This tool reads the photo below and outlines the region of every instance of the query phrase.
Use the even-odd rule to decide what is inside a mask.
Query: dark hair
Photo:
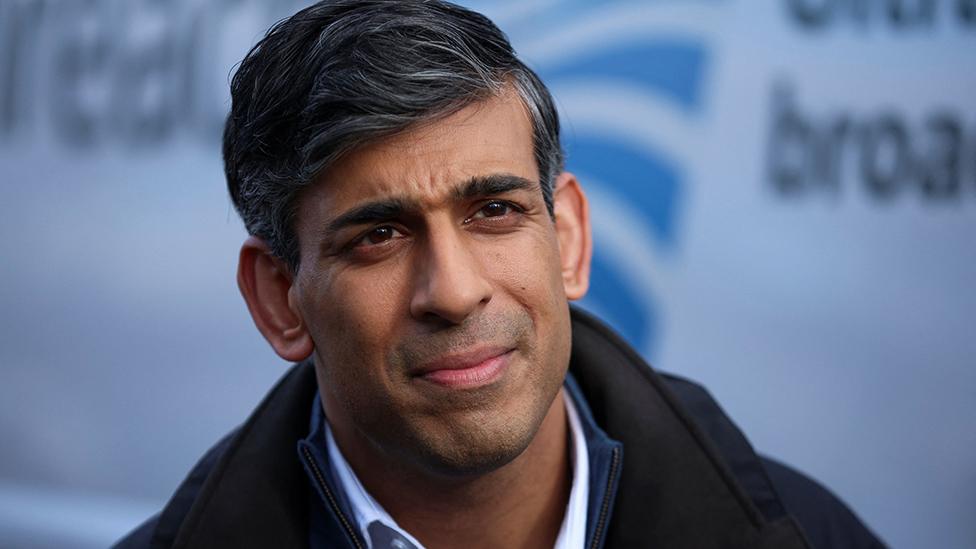
[[[324,0],[274,25],[243,59],[231,83],[232,105],[223,136],[223,152],[228,189],[249,233],[265,239],[272,251],[295,270],[299,262],[298,245],[292,224],[297,194],[347,151],[368,141],[398,133],[419,122],[446,116],[472,103],[496,95],[511,84],[525,104],[532,123],[535,153],[544,200],[552,215],[552,185],[563,164],[558,118],[551,96],[536,74],[518,59],[506,37],[487,17],[453,4],[436,0]]]

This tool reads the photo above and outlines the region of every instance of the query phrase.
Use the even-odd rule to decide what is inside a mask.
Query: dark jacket
[[[781,464],[757,455],[742,434],[702,387],[677,377],[657,374],[613,332],[587,314],[573,310],[573,347],[570,367],[596,423],[625,449],[616,494],[606,522],[605,546],[609,548],[874,548],[883,546],[838,499],[820,485]],[[163,510],[118,543],[117,547],[188,548],[235,547],[303,548],[308,547],[310,504],[318,504],[296,452],[296,443],[308,434],[310,405],[317,389],[312,366],[307,363],[292,367],[241,427],[223,439],[202,458]],[[331,514],[324,526],[335,538],[335,547],[351,547],[345,516]]]

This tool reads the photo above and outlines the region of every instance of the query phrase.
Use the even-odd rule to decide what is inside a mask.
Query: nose
[[[484,272],[484,262],[478,257],[473,245],[458,228],[430,231],[420,254],[415,257],[415,281],[410,306],[411,315],[418,320],[444,322],[455,325],[463,322],[466,318],[491,299],[493,287]]]

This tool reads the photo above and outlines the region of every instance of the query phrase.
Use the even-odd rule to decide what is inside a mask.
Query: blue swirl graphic
[[[666,42],[646,41],[639,43],[624,43],[612,44],[607,48],[587,53],[544,68],[541,75],[546,82],[554,83],[564,78],[606,80],[621,81],[650,90],[669,99],[676,105],[687,110],[694,110],[700,102],[701,83],[706,56],[700,44],[689,41],[684,42],[672,41]]]
[[[671,250],[677,243],[676,220],[679,216],[684,178],[679,165],[664,151],[649,149],[646,145],[632,142],[608,132],[581,131],[567,141],[567,169],[582,174],[594,174],[605,187],[601,189],[633,207],[651,229],[656,249]],[[645,40],[613,43],[589,53],[559,60],[540,68],[543,79],[553,85],[565,80],[625,83],[629,87],[646,91],[655,97],[665,99],[665,103],[686,113],[696,111],[701,106],[702,82],[707,56],[702,44],[691,40],[662,41],[649,38]],[[658,315],[656,304],[642,297],[648,292],[638,292],[623,274],[627,266],[615,262],[597,241],[595,248],[591,277],[591,291],[581,304],[597,313],[611,324],[636,348],[649,355],[653,355]],[[648,238],[644,227],[635,227],[635,238]],[[600,97],[593,101],[613,100]]]

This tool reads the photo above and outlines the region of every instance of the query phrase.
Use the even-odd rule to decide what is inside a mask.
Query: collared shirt
[[[586,534],[587,506],[589,499],[589,459],[586,445],[586,441],[576,407],[568,392],[564,392],[564,397],[573,448],[572,454],[573,480],[569,499],[555,544],[553,549],[580,549],[584,547]],[[336,444],[327,420],[323,423],[330,464],[334,475],[346,496],[363,537],[369,545],[368,525],[377,520],[402,535],[419,549],[424,547],[411,534],[400,527],[396,522],[370,494],[361,483]]]

